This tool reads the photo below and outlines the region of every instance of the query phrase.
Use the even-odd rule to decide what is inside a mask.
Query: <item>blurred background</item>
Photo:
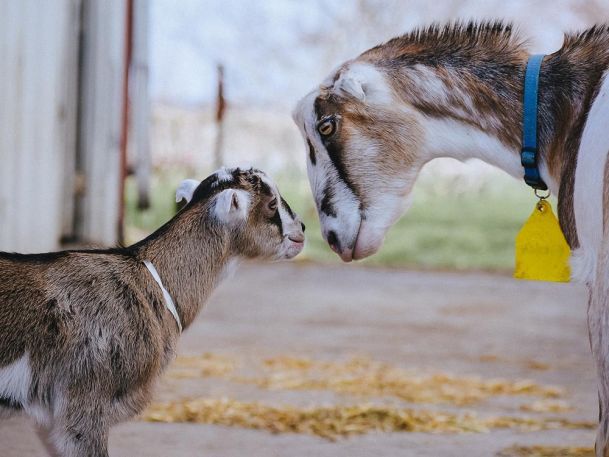
[[[305,171],[305,147],[290,114],[297,100],[316,86],[335,66],[374,45],[420,26],[455,19],[502,19],[516,24],[534,52],[551,53],[561,46],[563,33],[609,20],[608,0],[264,0],[0,0],[0,251],[41,252],[72,246],[130,244],[150,233],[175,214],[174,192],[182,178],[204,178],[221,165],[252,164],[274,176],[282,193],[307,224],[307,246],[294,263],[243,265],[236,280],[226,281],[181,341],[178,358],[162,381],[152,408],[139,419],[116,428],[111,435],[111,456],[215,455],[219,456],[323,456],[414,455],[419,456],[590,456],[596,418],[595,376],[587,344],[585,291],[576,285],[518,282],[509,278],[514,262],[514,237],[536,202],[528,186],[478,161],[435,160],[426,166],[416,185],[413,209],[392,228],[382,250],[370,259],[345,267],[323,242]],[[1,454],[9,457],[43,455],[30,424],[22,419],[0,422]]]
[[[61,243],[90,243],[98,245],[135,242],[167,220],[175,210],[172,198],[177,183],[184,177],[204,178],[222,164],[251,163],[269,172],[278,182],[282,192],[310,226],[308,243],[301,260],[338,262],[321,238],[305,174],[304,145],[289,115],[296,101],[324,78],[339,63],[380,42],[433,21],[498,17],[516,24],[536,52],[551,52],[561,46],[564,31],[581,29],[609,17],[609,6],[605,0],[502,1],[448,0],[440,2],[383,0],[307,1],[274,0],[255,3],[236,0],[140,0],[97,2],[65,0],[44,1],[0,1],[2,22],[0,71],[4,79],[0,92],[0,220],[5,221],[0,227],[0,249],[27,252],[58,249]],[[364,264],[440,269],[510,270],[513,264],[513,238],[534,201],[524,185],[479,162],[459,163],[449,159],[430,163],[417,185],[414,208],[391,231],[383,250]]]

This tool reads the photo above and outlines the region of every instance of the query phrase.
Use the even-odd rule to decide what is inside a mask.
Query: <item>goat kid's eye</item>
[[[270,211],[275,212],[277,209],[278,203],[276,198],[275,198],[269,202],[268,207]]]
[[[331,135],[335,132],[336,128],[336,122],[334,118],[330,118],[323,121],[319,124],[318,123],[317,129],[321,136],[327,137]]]

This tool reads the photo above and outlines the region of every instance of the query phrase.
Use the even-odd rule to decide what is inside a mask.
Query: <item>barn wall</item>
[[[127,6],[124,0],[87,1],[83,5],[83,27],[84,31],[80,129],[79,152],[79,172],[85,177],[84,192],[79,198],[77,204],[77,236],[83,241],[99,245],[112,245],[117,242],[120,205],[120,147],[123,115],[122,110],[125,57],[125,31]]]
[[[0,73],[2,80],[0,87],[0,250],[30,252],[54,249],[58,246],[62,231],[64,177],[67,155],[73,151],[74,133],[73,127],[76,102],[69,84],[76,69],[78,10],[78,1],[58,0],[51,2],[24,0],[0,2]]]
[[[61,237],[75,238],[80,242],[111,246],[117,242],[119,215],[120,146],[125,51],[126,0],[20,0],[16,1],[0,1],[0,180],[0,251],[37,252],[59,249]]]

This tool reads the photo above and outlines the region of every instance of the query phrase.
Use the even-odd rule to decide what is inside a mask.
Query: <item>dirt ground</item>
[[[566,389],[564,399],[574,410],[553,415],[576,421],[593,422],[597,416],[595,377],[589,352],[585,321],[586,303],[584,288],[568,284],[552,284],[517,281],[503,276],[368,269],[339,265],[325,267],[294,263],[243,266],[215,295],[180,342],[180,354],[211,353],[253,361],[283,355],[329,361],[362,356],[420,372],[479,376],[483,378],[530,379],[542,385],[553,385]],[[211,425],[133,421],[113,428],[110,439],[110,453],[113,457],[152,456],[276,457],[283,456],[349,457],[368,456],[492,456],[513,445],[592,446],[595,431],[588,428],[528,431],[501,429],[483,433],[449,434],[375,432],[331,441],[303,434],[272,434],[266,431]],[[197,396],[307,405],[347,401],[344,395],[322,391],[267,390],[214,376],[180,382],[161,381],[156,399],[163,400]],[[24,457],[44,455],[28,420],[17,417],[0,422],[0,457]],[[495,398],[465,407],[481,415],[521,415],[519,406],[529,398]]]

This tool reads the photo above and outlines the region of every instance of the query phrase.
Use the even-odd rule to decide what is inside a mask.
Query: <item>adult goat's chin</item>
[[[348,262],[355,260],[360,260],[375,254],[382,246],[386,235],[391,226],[406,212],[412,202],[410,197],[397,196],[391,197],[387,195],[382,200],[382,204],[378,204],[364,211],[361,216],[353,219],[352,223],[348,223],[349,218],[345,217],[338,219],[329,220],[326,218],[322,218],[323,233],[327,242],[343,261]]]
[[[365,220],[363,220],[361,224],[354,248],[352,254],[352,260],[359,260],[370,256],[376,253],[382,245],[385,237],[385,234],[389,227],[385,228],[376,227]]]

